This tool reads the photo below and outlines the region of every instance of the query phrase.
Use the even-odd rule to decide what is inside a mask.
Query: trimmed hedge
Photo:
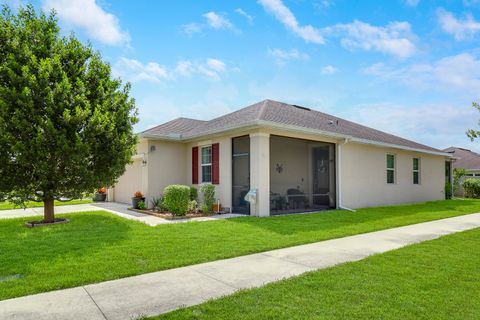
[[[462,186],[465,192],[465,196],[469,198],[480,198],[480,179],[470,178],[463,181]]]
[[[184,216],[188,212],[190,199],[190,187],[183,185],[169,185],[164,189],[163,198],[163,204],[168,211],[174,215],[179,216]]]

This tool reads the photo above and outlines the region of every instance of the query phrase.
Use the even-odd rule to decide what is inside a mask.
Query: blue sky
[[[140,122],[135,129],[142,130],[180,116],[209,119],[267,98],[306,106],[436,147],[461,146],[480,151],[478,142],[470,142],[464,132],[470,128],[476,128],[480,113],[470,106],[480,96],[480,0],[457,0],[437,1],[415,0],[364,1],[330,0],[187,1],[37,0],[32,3],[43,10],[56,9],[64,33],[74,31],[81,40],[91,42],[111,64],[115,75],[131,83],[140,113]],[[1,0],[15,7],[28,2],[24,0]]]

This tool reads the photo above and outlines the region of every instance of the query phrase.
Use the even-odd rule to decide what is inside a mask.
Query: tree
[[[480,138],[480,132],[479,130],[469,129],[466,133],[467,135],[472,141],[477,138]],[[473,107],[480,111],[480,104],[477,102],[473,102],[472,104],[472,108]]]
[[[44,201],[44,222],[54,222],[54,200],[79,198],[85,193],[102,186],[111,186],[124,171],[135,151],[136,137],[133,133],[133,126],[138,120],[134,99],[129,96],[130,86],[111,76],[111,68],[91,46],[82,44],[73,34],[67,37],[61,36],[55,13],[36,13],[32,4],[20,8],[15,15],[5,4],[0,15],[0,198],[22,205],[29,200]]]
[[[466,170],[463,168],[454,168],[453,173],[453,193],[456,194],[459,192],[460,186],[460,182],[463,177],[466,176]]]

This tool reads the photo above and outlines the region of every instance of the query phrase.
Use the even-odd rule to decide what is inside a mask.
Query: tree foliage
[[[475,139],[480,137],[480,132],[479,130],[469,129],[466,133],[469,138],[473,141]],[[473,102],[472,104],[472,108],[473,107],[480,111],[480,104],[477,102]]]
[[[132,126],[137,122],[135,102],[129,95],[130,85],[112,78],[110,65],[102,61],[100,54],[92,49],[91,44],[85,45],[78,41],[73,34],[67,37],[61,36],[55,13],[36,13],[32,5],[27,5],[14,14],[7,6],[3,7],[0,18],[0,194],[6,199],[20,204],[28,200],[44,201],[53,204],[53,199],[76,198],[99,187],[113,185],[115,181],[124,171],[134,152],[136,140]],[[49,220],[53,219],[53,206],[50,217],[44,217]]]

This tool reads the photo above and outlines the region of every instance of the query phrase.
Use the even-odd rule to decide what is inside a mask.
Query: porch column
[[[251,189],[257,189],[257,201],[255,206],[250,207],[251,215],[258,216],[270,216],[270,135],[265,133],[254,133],[250,135],[250,183]]]

